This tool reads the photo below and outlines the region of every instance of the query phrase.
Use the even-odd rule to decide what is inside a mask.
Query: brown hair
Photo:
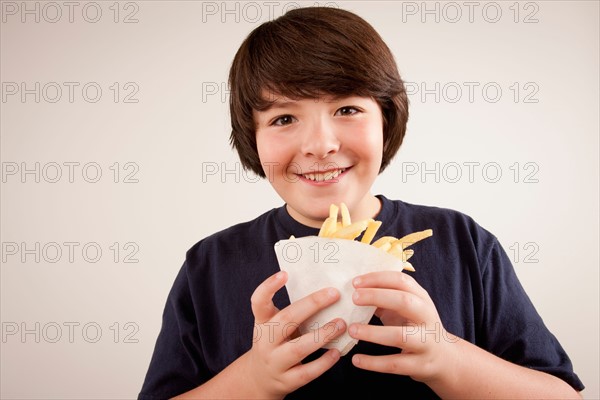
[[[264,99],[264,91],[292,98],[318,98],[324,94],[339,97],[355,95],[373,98],[381,106],[383,117],[384,145],[380,173],[384,170],[397,152],[404,138],[408,116],[408,98],[391,51],[373,27],[360,17],[348,11],[327,7],[308,7],[291,10],[277,19],[264,23],[252,31],[242,44],[235,56],[229,74],[230,96],[230,109],[232,129],[230,143],[237,151],[243,166],[260,176],[265,177],[257,151],[253,110],[265,110],[270,104],[269,99]]]

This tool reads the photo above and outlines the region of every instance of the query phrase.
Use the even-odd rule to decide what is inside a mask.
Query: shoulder
[[[257,240],[265,234],[272,222],[276,209],[273,209],[266,212],[254,219],[236,224],[220,231],[214,233],[202,239],[193,245],[187,252],[187,259],[192,258],[201,252],[216,248],[224,250],[234,247],[239,247],[240,243],[246,245],[253,239]]]
[[[382,227],[387,224],[392,225],[386,234],[393,236],[406,234],[431,228],[433,235],[432,240],[426,240],[421,245],[433,251],[463,259],[466,257],[477,261],[477,263],[485,264],[490,256],[490,252],[499,246],[496,236],[482,226],[471,216],[459,210],[435,206],[409,203],[399,200],[388,200],[391,204],[393,209],[389,221],[384,221]]]
[[[398,218],[406,221],[411,225],[415,225],[415,229],[422,225],[425,229],[435,227],[440,234],[447,234],[453,236],[471,236],[475,239],[480,240],[494,240],[495,236],[489,231],[483,227],[469,215],[461,211],[454,209],[428,205],[415,204],[406,202],[399,200],[388,200],[394,205]]]
[[[246,251],[255,244],[262,243],[265,239],[275,228],[275,215],[278,209],[273,209],[266,212],[254,219],[236,224],[220,231],[214,233],[196,242],[186,253],[186,261],[188,265],[195,265],[208,258],[213,258],[217,256],[224,257],[235,255],[239,255],[241,251]]]

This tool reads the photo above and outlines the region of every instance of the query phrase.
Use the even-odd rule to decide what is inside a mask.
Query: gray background
[[[1,215],[1,398],[135,398],[142,383],[160,325],[166,296],[188,248],[205,236],[283,204],[268,184],[243,171],[228,144],[227,71],[236,50],[250,30],[299,3],[272,2],[112,1],[56,3],[1,2],[1,150],[2,172]],[[598,182],[599,38],[598,1],[477,2],[418,2],[306,2],[302,4],[337,6],[355,11],[376,27],[391,48],[410,91],[411,114],[405,143],[391,166],[378,178],[373,191],[409,202],[453,208],[465,212],[498,237],[544,321],[564,345],[586,387],[585,398],[599,398]]]

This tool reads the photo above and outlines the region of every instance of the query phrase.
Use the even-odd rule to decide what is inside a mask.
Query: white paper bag
[[[299,330],[303,334],[321,327],[336,318],[342,318],[348,326],[352,323],[368,323],[372,317],[376,308],[372,306],[358,306],[353,303],[352,296],[354,289],[352,282],[354,277],[370,272],[387,270],[402,271],[403,267],[402,260],[376,247],[357,241],[311,236],[279,241],[274,246],[280,269],[288,273],[287,292],[292,303],[320,289],[327,287],[336,287],[341,294],[339,301],[319,312],[301,324]],[[343,357],[358,342],[346,332],[323,347],[338,349]]]

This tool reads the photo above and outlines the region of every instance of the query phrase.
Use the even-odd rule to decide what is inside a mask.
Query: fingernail
[[[345,326],[345,324],[344,320],[340,320],[342,319],[338,320],[337,319],[335,326],[336,324],[336,328],[339,332],[339,330],[343,330]]]
[[[337,290],[334,288],[329,288],[327,291],[328,296],[333,298],[337,296]]]
[[[354,301],[358,301],[358,300],[360,296],[358,292],[356,291],[355,291],[352,296],[352,297]]]
[[[329,352],[329,355],[334,361],[339,359],[340,358],[340,354],[339,350],[335,349],[331,349]]]
[[[351,325],[348,331],[348,332],[351,336],[355,336],[357,333],[358,329],[356,325],[354,324],[352,325]]]
[[[362,283],[362,279],[358,277],[356,278],[354,278],[353,283],[354,286],[357,286],[361,284]]]
[[[352,358],[352,361],[355,366],[358,366],[360,363],[360,357],[358,355],[354,355]]]

